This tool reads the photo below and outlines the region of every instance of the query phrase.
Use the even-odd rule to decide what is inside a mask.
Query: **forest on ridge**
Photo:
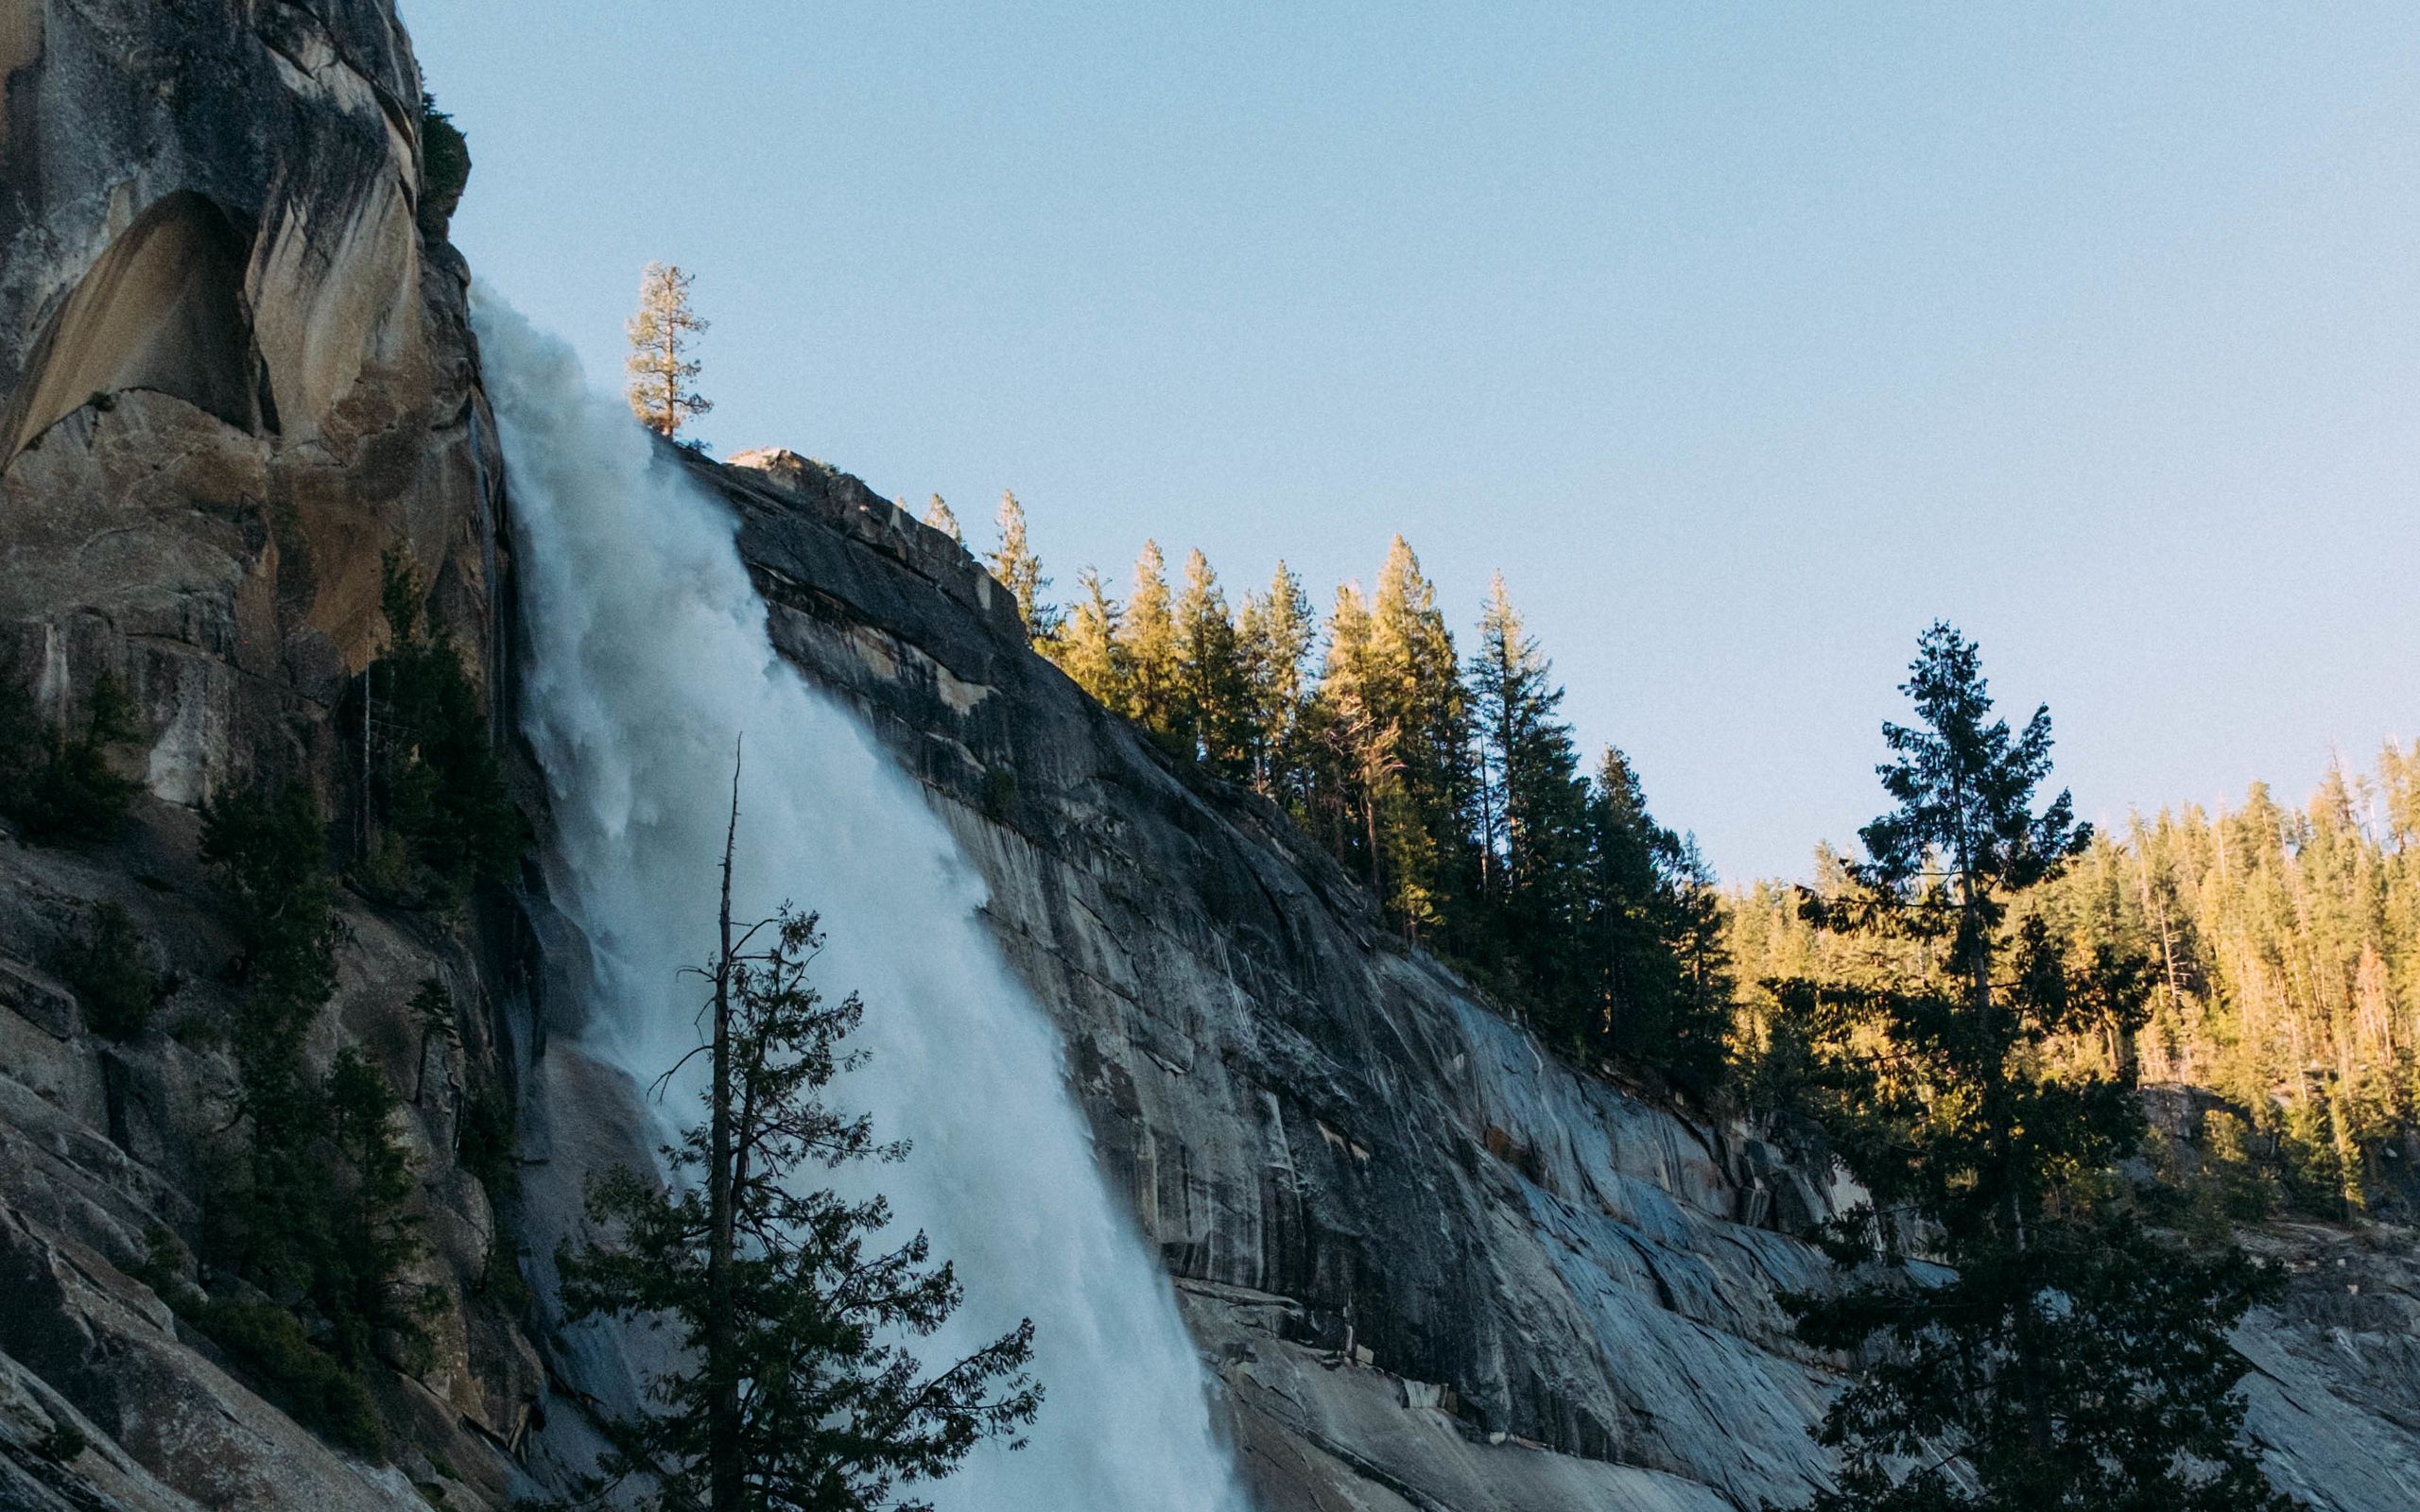
[[[2280,1205],[2330,1217],[2396,1200],[2420,1155],[2414,1137],[2420,1070],[2420,744],[2386,747],[2369,775],[2334,767],[2304,806],[2290,808],[2256,782],[2240,805],[2211,813],[2195,804],[2132,819],[2122,833],[2099,833],[2034,905],[2077,959],[2102,948],[2145,963],[2149,976],[2148,1022],[2129,1041],[2070,1045],[2080,1065],[2113,1071],[2129,1056],[2141,1083],[2206,1089],[2225,1103],[2204,1121],[2204,1155],[2234,1217],[2256,1218]],[[1734,1042],[1751,1052],[1772,1041],[1774,1001],[1757,983],[1802,974],[1864,980],[1892,964],[1804,920],[1794,888],[1762,881],[1727,894],[1728,936],[1743,985]],[[1842,878],[1839,856],[1821,853],[1816,891],[1837,891]]]
[[[1065,608],[1049,606],[1020,504],[1010,494],[1000,507],[1000,545],[984,559],[1016,597],[1038,648],[1104,706],[1132,719],[1167,751],[1269,798],[1374,894],[1392,928],[1459,966],[1582,1065],[1606,1061],[1641,1070],[1703,1097],[1721,1084],[1733,986],[1723,959],[1721,905],[1714,877],[1688,838],[1653,819],[1638,775],[1620,750],[1608,747],[1588,765],[1560,708],[1564,690],[1498,578],[1465,653],[1410,545],[1395,536],[1371,590],[1341,584],[1322,619],[1299,577],[1279,561],[1269,584],[1233,604],[1202,552],[1191,551],[1173,589],[1158,543],[1147,541],[1123,601],[1087,570]],[[938,498],[926,523],[956,532]]]
[[[1038,648],[1106,707],[1133,720],[1167,749],[1268,798],[1372,889],[1403,936],[1452,961],[1577,1062],[1660,1077],[1695,1097],[1725,1096],[1785,1113],[1787,1077],[1774,1073],[1778,978],[1875,981],[1902,968],[1927,969],[1920,944],[1824,933],[1807,919],[1808,900],[1839,895],[1844,858],[1822,846],[1811,889],[1768,880],[1720,885],[1686,835],[1655,820],[1638,771],[1612,746],[1587,760],[1561,710],[1564,689],[1498,577],[1463,642],[1408,542],[1394,537],[1372,588],[1340,584],[1324,614],[1281,560],[1268,584],[1233,601],[1202,552],[1189,552],[1174,582],[1159,544],[1147,541],[1122,597],[1087,568],[1064,605],[1052,605],[1020,503],[1007,495],[987,565],[1016,596]],[[2210,1093],[2181,1131],[2201,1146],[2169,1159],[2238,1219],[2286,1209],[2331,1217],[2398,1201],[2399,1177],[2420,1156],[2420,746],[2387,746],[2368,774],[2336,767],[2300,808],[2256,782],[2239,806],[2170,808],[2101,834],[2026,903],[2079,962],[2102,950],[2143,963],[2152,988],[2142,1030],[2060,1045],[2072,1067]],[[936,497],[925,522],[959,536],[949,507]]]

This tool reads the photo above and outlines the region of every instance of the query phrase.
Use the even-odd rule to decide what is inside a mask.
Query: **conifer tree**
[[[111,752],[136,740],[142,731],[133,699],[114,674],[105,669],[95,675],[87,695],[84,720],[63,719],[46,728],[30,715],[31,700],[13,689],[1,693],[0,725],[0,807],[23,823],[29,837],[42,842],[94,843],[109,839],[119,831],[144,784],[113,768]]]
[[[1113,713],[1132,715],[1131,684],[1120,642],[1122,608],[1107,594],[1096,571],[1086,567],[1078,578],[1082,593],[1069,611],[1058,636],[1045,644],[1046,654],[1085,692]]]
[[[1589,798],[1587,897],[1584,948],[1589,1007],[1582,1042],[1590,1051],[1635,1063],[1665,1064],[1678,1028],[1678,972],[1666,937],[1668,922],[1663,870],[1671,841],[1649,812],[1641,783],[1624,753],[1609,746],[1602,754]]]
[[[1248,776],[1252,740],[1245,670],[1236,624],[1215,574],[1202,552],[1196,548],[1187,555],[1184,585],[1174,608],[1179,652],[1181,692],[1179,728],[1207,769],[1219,777],[1238,781]]]
[[[1183,650],[1172,600],[1165,574],[1165,559],[1155,541],[1147,541],[1133,567],[1133,587],[1118,628],[1118,644],[1126,672],[1131,716],[1164,742],[1181,744],[1180,718],[1184,690]]]
[[[869,1118],[834,1109],[824,1092],[855,1058],[839,1047],[863,1018],[858,998],[826,1002],[810,978],[821,943],[815,917],[789,910],[735,933],[730,907],[731,850],[738,816],[736,774],[716,954],[708,969],[709,1074],[703,1119],[663,1153],[683,1184],[675,1191],[625,1168],[591,1184],[590,1217],[618,1233],[618,1244],[560,1254],[567,1315],[668,1319],[677,1328],[683,1359],[649,1385],[659,1410],[610,1422],[594,1500],[636,1473],[648,1482],[639,1504],[660,1512],[859,1512],[929,1505],[896,1493],[946,1477],[979,1441],[1013,1435],[1035,1418],[1042,1394],[1027,1373],[1033,1330],[1029,1320],[930,1375],[902,1341],[934,1333],[956,1311],[963,1295],[950,1263],[931,1264],[925,1234],[885,1249],[890,1211],[882,1197],[854,1202],[805,1181],[812,1168],[905,1160],[907,1145],[876,1143]]]
[[[2141,1142],[2141,1118],[2127,1074],[2063,1074],[2048,1047],[2110,1026],[2127,1035],[2141,1022],[2144,965],[2105,952],[2080,963],[2062,951],[2038,914],[2012,924],[2011,904],[2057,876],[2089,841],[2065,792],[2035,808],[2051,763],[2048,709],[2038,710],[2020,733],[1995,718],[1976,647],[1945,624],[1927,631],[1905,687],[1921,723],[1884,726],[1895,760],[1879,770],[1895,807],[1861,831],[1866,858],[1845,864],[1845,891],[1807,902],[1826,929],[1911,939],[1926,947],[1916,967],[1873,984],[1783,983],[1780,997],[1809,1047],[1818,1103],[1837,1152],[1871,1196],[1827,1228],[1824,1243],[1846,1278],[1840,1291],[1790,1297],[1803,1340],[1864,1360],[1825,1418],[1820,1436],[1841,1452],[1841,1486],[1811,1503],[1822,1512],[2267,1512],[2293,1504],[2268,1487],[2240,1432],[2244,1402],[2232,1389],[2245,1366],[2225,1341],[2248,1306],[2275,1293],[2276,1278],[2229,1246],[2194,1254],[2146,1230],[2112,1172]],[[1948,1267],[1919,1275],[1912,1258]]]
[[[1409,545],[1399,534],[1393,539],[1370,607],[1370,653],[1378,717],[1397,730],[1400,778],[1383,792],[1381,843],[1387,850],[1390,912],[1409,936],[1418,940],[1453,918],[1457,901],[1475,878],[1476,857],[1463,821],[1470,790],[1467,720],[1458,655],[1430,584]]]
[[[938,492],[930,495],[930,502],[921,522],[928,527],[941,531],[956,542],[963,544],[963,534],[958,519]]]
[[[1720,883],[1699,850],[1693,834],[1675,836],[1667,829],[1663,868],[1663,945],[1672,960],[1675,987],[1668,1034],[1648,1058],[1683,1089],[1703,1099],[1713,1094],[1728,1072],[1729,1042],[1737,988]]]
[[[1028,541],[1026,512],[1012,492],[1004,490],[996,517],[1000,543],[983,560],[994,578],[1011,593],[1029,636],[1036,642],[1046,642],[1058,628],[1056,613],[1042,596],[1050,581],[1041,574],[1041,565]]]
[[[650,429],[667,439],[677,439],[683,423],[714,406],[692,387],[702,367],[689,352],[695,338],[709,328],[709,322],[693,311],[688,295],[695,276],[677,266],[650,261],[642,274],[639,307],[625,327],[631,350],[627,362],[630,402],[634,415]]]
[[[1551,1014],[1575,992],[1588,863],[1587,794],[1569,729],[1559,716],[1562,690],[1552,684],[1550,667],[1525,628],[1498,574],[1493,582],[1469,675],[1469,693],[1478,738],[1475,781],[1480,891],[1494,917],[1490,947],[1528,998]]]
[[[1309,690],[1307,662],[1318,633],[1311,605],[1299,579],[1281,559],[1265,593],[1246,594],[1237,634],[1245,681],[1252,781],[1259,792],[1292,809],[1305,804],[1302,733]]]
[[[1366,875],[1373,892],[1383,901],[1390,897],[1387,851],[1381,838],[1380,815],[1402,774],[1401,726],[1392,713],[1372,647],[1372,618],[1357,584],[1340,585],[1326,627],[1327,648],[1309,718],[1318,795],[1313,813],[1322,835],[1340,862]]]

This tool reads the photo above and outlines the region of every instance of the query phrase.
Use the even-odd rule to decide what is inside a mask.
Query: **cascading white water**
[[[1166,1281],[1098,1174],[1082,1121],[1065,1088],[1054,1028],[1010,971],[976,915],[984,890],[937,816],[852,715],[808,686],[770,647],[764,605],[741,565],[732,513],[664,461],[620,403],[590,392],[571,352],[479,290],[474,315],[506,463],[522,602],[525,729],[545,770],[553,802],[550,865],[562,907],[592,942],[596,988],[586,1048],[647,1084],[696,1042],[697,983],[676,973],[708,954],[735,741],[746,734],[735,912],[760,918],[786,899],[821,913],[830,941],[817,975],[829,994],[860,989],[869,1008],[855,1043],[873,1057],[837,1085],[837,1101],[871,1111],[880,1135],[913,1140],[909,1160],[877,1173],[902,1224],[922,1227],[959,1271],[968,1300],[926,1363],[1032,1316],[1046,1404],[1025,1452],[988,1445],[931,1495],[942,1507],[1005,1512],[1240,1512],[1248,1506],[1211,1425],[1203,1378]],[[688,1120],[695,1090],[673,1089],[666,1107]]]

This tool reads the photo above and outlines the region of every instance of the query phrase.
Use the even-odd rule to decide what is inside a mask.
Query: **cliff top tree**
[[[1032,1351],[1029,1320],[931,1376],[899,1340],[931,1334],[954,1314],[962,1295],[950,1264],[930,1265],[925,1236],[881,1247],[890,1212],[882,1197],[855,1203],[806,1182],[808,1169],[905,1159],[905,1143],[876,1143],[868,1118],[837,1111],[822,1097],[833,1078],[855,1062],[839,1046],[863,1017],[856,995],[829,1004],[808,979],[821,942],[815,917],[789,910],[735,934],[731,914],[731,856],[737,814],[735,774],[732,831],[726,839],[717,954],[701,973],[711,982],[709,1059],[705,1119],[663,1153],[682,1183],[674,1192],[624,1168],[592,1185],[591,1218],[620,1231],[621,1244],[561,1255],[568,1314],[669,1319],[686,1363],[650,1383],[661,1411],[610,1424],[597,1493],[636,1472],[653,1483],[642,1503],[662,1512],[910,1512],[929,1504],[895,1492],[947,1476],[978,1441],[1013,1434],[1035,1418],[1042,1393],[1024,1371]]]
[[[1233,781],[1250,776],[1250,720],[1244,662],[1236,624],[1215,573],[1202,551],[1194,548],[1186,558],[1184,584],[1174,608],[1183,691],[1178,727],[1209,770]]]
[[[1106,708],[1122,714],[1130,711],[1125,661],[1119,643],[1123,608],[1109,596],[1096,571],[1086,567],[1078,577],[1082,595],[1072,605],[1057,636],[1044,644],[1046,655],[1077,684]]]
[[[995,579],[1011,593],[1029,637],[1045,641],[1057,629],[1056,615],[1041,597],[1050,581],[1042,575],[1040,560],[1029,544],[1025,509],[1011,491],[1005,490],[995,518],[1000,539],[998,547],[985,556],[984,562]]]
[[[921,523],[927,526],[942,531],[954,541],[963,544],[963,535],[959,521],[941,494],[935,493],[930,496],[930,502]]]
[[[1299,577],[1280,559],[1265,593],[1246,594],[1238,625],[1239,653],[1243,661],[1250,713],[1248,725],[1252,779],[1259,792],[1286,803],[1300,799],[1302,759],[1300,729],[1309,694],[1306,665],[1318,633],[1315,611]]]
[[[625,326],[631,349],[626,365],[629,376],[628,393],[633,413],[648,427],[668,439],[677,439],[682,426],[693,417],[711,411],[712,404],[692,388],[702,365],[688,354],[695,337],[709,328],[709,322],[691,309],[688,294],[695,276],[675,266],[650,262],[642,274],[639,307]]]
[[[1166,578],[1165,558],[1156,541],[1148,539],[1133,566],[1133,587],[1119,626],[1119,644],[1128,671],[1132,716],[1162,740],[1178,743],[1177,724],[1184,690],[1180,636],[1173,599]]]
[[[1841,1452],[1841,1486],[1813,1502],[1822,1512],[2267,1512],[2294,1504],[2269,1488],[2239,1434],[2244,1405],[2233,1388],[2246,1366],[2226,1343],[2232,1326],[2276,1280],[2231,1246],[2193,1254],[2146,1230],[2113,1169],[2142,1139],[2131,1076],[2066,1074],[2052,1044],[2108,1030],[2130,1035],[2143,1011],[2143,964],[2104,950],[2079,963],[2056,947],[2039,916],[2007,928],[2010,898],[2055,876],[2088,840],[2064,791],[2037,810],[2036,794],[2050,773],[2048,713],[2038,709],[2020,734],[1995,718],[1975,644],[1942,624],[1925,633],[1906,685],[1920,723],[1884,728],[1894,760],[1877,769],[1896,807],[1861,831],[1867,859],[1848,864],[1844,893],[1806,902],[1824,927],[1923,941],[1934,962],[1878,984],[1779,983],[1777,995],[1809,1043],[1817,1108],[1841,1158],[1871,1196],[1827,1228],[1824,1244],[1848,1279],[1839,1291],[1788,1298],[1806,1342],[1865,1360],[1830,1409],[1818,1436]],[[1950,1268],[1920,1275],[1905,1263],[1918,1257]]]

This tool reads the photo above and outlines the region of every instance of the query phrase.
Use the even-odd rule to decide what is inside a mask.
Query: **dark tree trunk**
[[[732,875],[738,799],[739,762],[735,752],[732,804],[723,862],[718,923],[719,947],[714,972],[711,1106],[708,1188],[709,1225],[708,1303],[704,1346],[709,1387],[710,1485],[712,1512],[739,1512],[744,1495],[735,1348],[736,1329],[734,1263],[734,1143],[732,1093],[731,991],[735,963],[732,932]]]

